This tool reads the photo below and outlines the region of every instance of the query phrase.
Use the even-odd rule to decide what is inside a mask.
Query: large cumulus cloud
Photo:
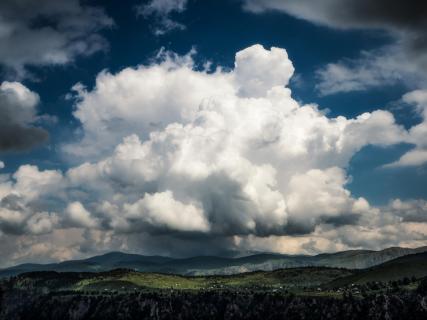
[[[254,45],[237,53],[234,70],[200,70],[195,67],[191,54],[182,57],[164,53],[159,60],[149,65],[125,69],[115,74],[102,72],[91,90],[80,84],[74,87],[76,106],[74,115],[82,124],[80,141],[64,147],[64,151],[82,162],[65,172],[40,170],[30,166],[21,167],[13,176],[3,176],[0,186],[1,209],[0,226],[3,237],[20,236],[31,244],[35,237],[46,239],[58,236],[61,232],[76,240],[64,245],[64,251],[73,256],[98,250],[122,249],[133,250],[140,248],[147,254],[154,248],[160,253],[194,254],[266,248],[282,252],[311,252],[364,246],[375,248],[388,243],[417,244],[425,240],[424,221],[411,219],[403,221],[396,209],[372,207],[364,198],[355,198],[345,186],[350,179],[345,170],[352,156],[367,144],[386,146],[411,140],[412,132],[396,124],[392,113],[381,110],[362,114],[355,118],[329,117],[314,104],[302,105],[293,99],[287,85],[294,70],[285,50]],[[407,233],[399,235],[403,228],[417,230],[413,238]],[[97,246],[89,244],[96,239]]]

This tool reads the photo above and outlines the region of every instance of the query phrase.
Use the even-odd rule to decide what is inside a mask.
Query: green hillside
[[[288,291],[300,294],[331,295],[342,295],[342,288],[346,288],[357,295],[360,294],[361,285],[368,283],[380,282],[386,284],[381,287],[385,289],[390,287],[390,281],[401,280],[405,278],[415,278],[419,279],[427,277],[427,253],[419,253],[398,258],[380,265],[363,270],[352,270],[339,268],[317,267],[308,267],[281,269],[273,271],[260,271],[244,273],[233,275],[195,276],[147,272],[142,272],[126,269],[119,269],[103,272],[37,272],[25,273],[4,282],[15,289],[27,291],[45,292],[71,291],[76,292],[123,292],[136,291],[181,290],[197,291],[202,290],[232,290],[243,291],[247,290],[262,291]],[[411,286],[417,285],[414,281]]]
[[[331,282],[330,286],[335,287],[345,286],[351,284],[362,284],[370,282],[385,282],[399,280],[406,277],[409,278],[413,277],[422,278],[427,276],[427,252],[414,254],[405,256],[386,262],[382,264],[353,274],[347,277],[337,279]]]

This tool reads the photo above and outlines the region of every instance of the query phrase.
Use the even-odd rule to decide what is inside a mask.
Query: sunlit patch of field
[[[132,271],[110,272],[95,274],[91,277],[86,278],[77,282],[68,289],[74,290],[101,290],[106,289],[117,290],[150,289],[202,290],[228,289],[279,290],[292,290],[317,286],[331,281],[340,277],[344,277],[352,274],[352,271],[343,269],[321,268],[299,268],[295,269],[286,269],[269,272],[254,272],[228,276],[185,276],[154,273],[143,273]]]

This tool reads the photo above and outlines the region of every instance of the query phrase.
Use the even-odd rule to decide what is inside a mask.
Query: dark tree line
[[[115,291],[106,292],[100,291],[83,292],[67,291],[45,293],[38,290],[24,290],[15,288],[12,281],[3,281],[0,287],[0,320],[69,320],[87,320],[154,319],[164,320],[175,319],[181,320],[192,319],[196,320],[211,319],[261,319],[265,320],[286,319],[305,319],[309,320],[326,319],[350,319],[355,320],[364,319],[404,319],[423,320],[427,319],[427,279],[421,282],[417,290],[410,291],[400,290],[398,285],[406,285],[412,281],[406,278],[396,283],[380,283],[374,282],[358,287],[358,290],[374,290],[384,288],[388,289],[372,294],[366,294],[356,297],[348,290],[341,299],[329,297],[306,297],[280,292],[260,292],[248,290],[241,292],[227,290],[190,292],[186,291],[138,291],[123,293]],[[389,290],[395,286],[396,290]]]
[[[186,292],[153,292],[118,294],[77,294],[72,292],[64,293],[34,295],[26,292],[1,292],[0,319],[17,320],[44,319],[48,320],[87,319],[117,320],[124,319],[233,319],[385,319],[427,319],[427,307],[426,284],[416,292],[401,292],[397,294],[379,294],[359,299],[347,294],[343,299],[304,297],[267,293],[218,291],[192,293]]]

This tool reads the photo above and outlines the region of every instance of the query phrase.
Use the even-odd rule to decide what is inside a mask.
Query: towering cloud
[[[364,145],[386,146],[412,140],[413,133],[396,124],[392,114],[382,110],[362,114],[355,118],[329,117],[314,104],[301,105],[292,98],[290,89],[286,87],[294,70],[285,50],[254,45],[237,53],[234,70],[199,70],[195,68],[191,54],[181,57],[168,52],[153,64],[125,69],[115,74],[104,72],[100,73],[92,90],[80,84],[74,87],[76,104],[74,115],[82,124],[82,140],[64,147],[64,151],[81,160],[81,164],[63,173],[56,171],[43,171],[31,166],[23,166],[11,177],[2,177],[0,185],[0,226],[3,238],[18,237],[30,246],[35,246],[35,236],[45,242],[64,233],[71,241],[62,245],[68,256],[95,250],[91,242],[97,243],[97,248],[120,249],[153,248],[159,253],[194,254],[198,252],[213,253],[223,250],[247,250],[269,246],[273,250],[285,252],[308,252],[364,246],[375,248],[385,243],[394,245],[425,240],[425,222],[409,218],[401,225],[396,224],[402,216],[397,209],[371,207],[365,198],[354,198],[346,186],[349,180],[346,169],[350,160]],[[48,245],[38,249],[47,253]]]

